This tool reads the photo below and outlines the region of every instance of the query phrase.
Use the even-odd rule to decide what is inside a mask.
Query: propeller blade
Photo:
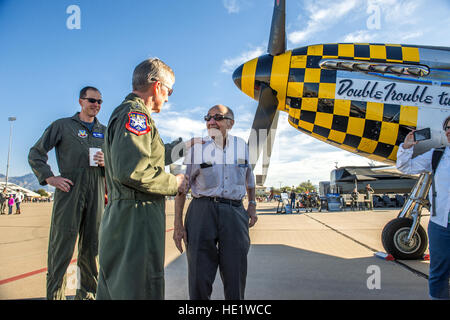
[[[276,96],[276,92],[265,83],[261,83],[260,86],[261,89],[259,99],[259,103],[255,115],[248,143],[249,147],[249,154],[251,166],[253,170],[263,150],[263,167],[262,182],[257,179],[259,183],[263,184],[266,178],[273,146],[278,120],[278,100]]]
[[[277,110],[274,117],[271,128],[267,137],[266,143],[263,148],[263,159],[262,170],[261,185],[264,185],[265,181],[266,180],[271,158],[272,150],[275,138],[275,135],[277,128],[279,113],[279,111]]]
[[[286,5],[285,0],[275,0],[270,35],[268,47],[268,53],[273,56],[275,56],[284,53],[286,50],[286,36],[285,27]]]

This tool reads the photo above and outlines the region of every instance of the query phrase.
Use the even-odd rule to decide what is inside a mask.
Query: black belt
[[[214,202],[218,202],[233,205],[231,206],[240,207],[242,204],[242,200],[235,200],[218,197],[201,197],[197,199],[204,199],[209,200]]]

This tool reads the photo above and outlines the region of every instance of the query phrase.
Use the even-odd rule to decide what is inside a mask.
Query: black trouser
[[[192,201],[189,206],[186,216],[185,226],[187,233],[187,251],[189,287],[190,300],[210,299],[214,280],[219,266],[220,273],[224,287],[225,299],[230,300],[239,300],[244,299],[247,271],[247,256],[250,245],[248,226],[249,219],[247,212],[241,204],[237,206],[213,201],[207,198],[199,198]]]

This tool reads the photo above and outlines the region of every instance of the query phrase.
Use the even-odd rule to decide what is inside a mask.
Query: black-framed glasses
[[[450,129],[450,126],[445,126],[444,129],[444,131],[446,131]]]
[[[95,103],[97,102],[100,106],[103,102],[102,99],[86,98],[82,98],[80,99],[87,100],[91,103]]]
[[[173,89],[171,88],[162,81],[158,79],[154,78],[150,79],[153,81],[159,81],[162,85],[166,87],[168,91],[168,96],[171,96],[173,92]]]
[[[224,119],[234,120],[232,118],[224,116],[225,115],[220,114],[216,114],[212,116],[208,114],[209,115],[204,116],[204,120],[207,121],[211,121],[209,120],[214,119],[216,121],[220,121]]]

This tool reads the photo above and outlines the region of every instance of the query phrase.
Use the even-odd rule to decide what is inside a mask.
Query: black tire
[[[404,239],[408,236],[413,220],[408,218],[397,218],[390,221],[384,228],[382,232],[382,243],[387,253],[391,254],[395,259],[404,260],[414,260],[421,259],[427,247],[428,241],[427,234],[420,224],[413,238],[411,244],[407,244],[401,240]]]

